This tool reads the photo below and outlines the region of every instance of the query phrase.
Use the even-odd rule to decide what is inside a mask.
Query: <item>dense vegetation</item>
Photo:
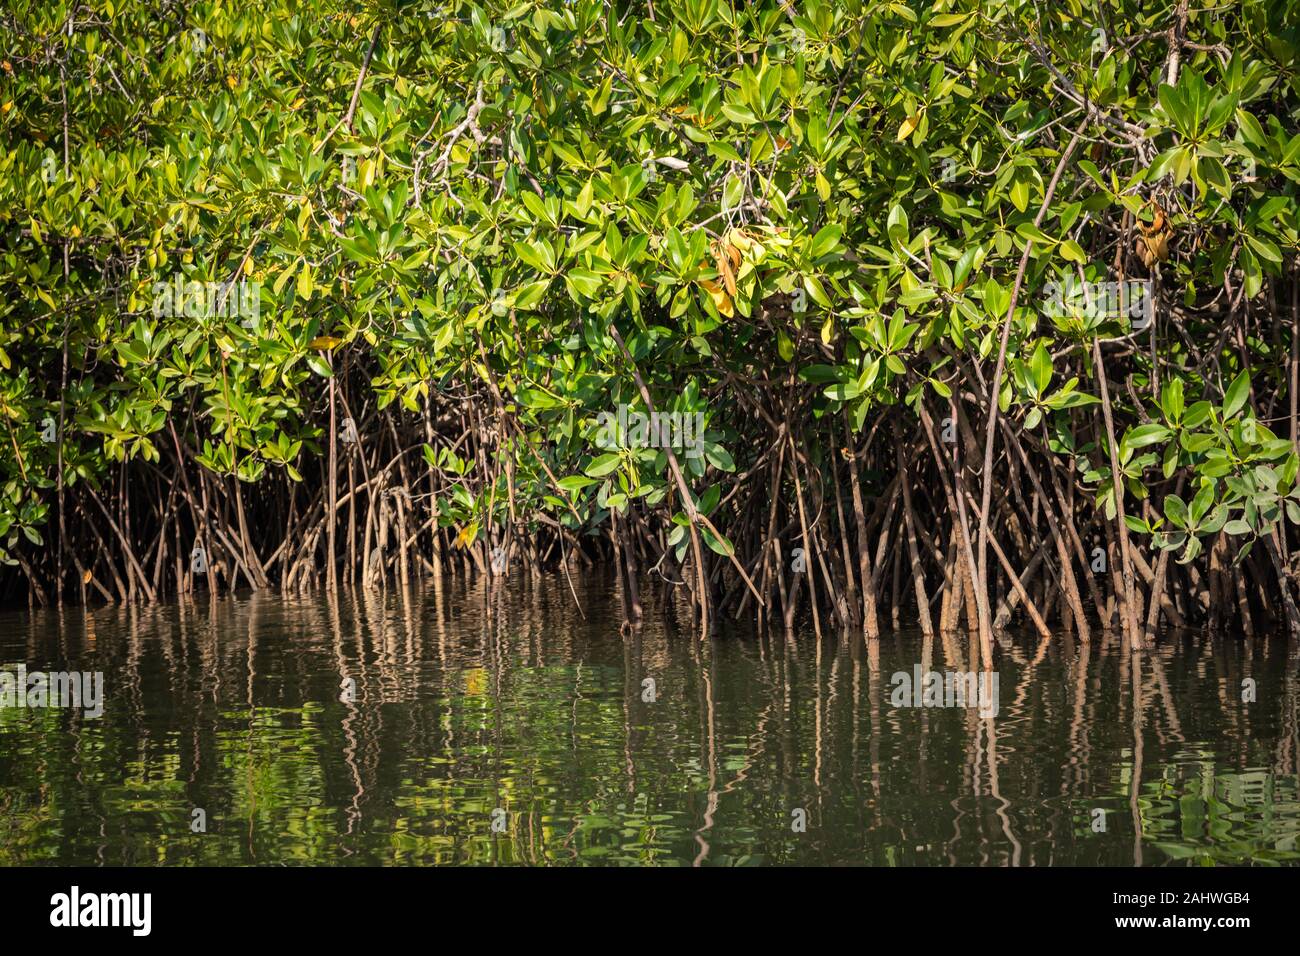
[[[202,588],[380,586],[430,573],[617,567],[628,621],[641,617],[640,588],[661,578],[704,630],[728,615],[791,625],[800,614],[871,637],[890,624],[978,629],[987,662],[993,633],[1011,621],[1151,635],[1163,624],[1300,629],[1296,602],[1300,122],[1300,9],[1286,0],[1212,3],[943,0],[931,4],[696,0],[667,3],[270,0],[266,3],[9,0],[0,19],[0,456],[0,550],[10,597],[134,601]],[[608,427],[640,413],[703,423],[702,436]]]

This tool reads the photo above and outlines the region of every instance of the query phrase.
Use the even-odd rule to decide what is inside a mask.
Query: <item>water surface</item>
[[[978,667],[965,634],[925,641],[916,633],[889,634],[874,648],[857,639],[730,631],[707,643],[669,624],[653,603],[640,634],[619,634],[617,600],[602,580],[575,581],[585,618],[562,577],[557,581],[513,578],[489,598],[481,585],[437,581],[420,590],[339,598],[243,595],[177,605],[0,613],[0,666],[105,672],[105,711],[97,720],[66,709],[0,710],[0,865],[31,864],[578,864],[1165,865],[1300,862],[1299,654],[1285,639],[1181,635],[1136,652],[1115,638],[1083,645],[1067,638],[1006,637],[998,646],[999,713],[986,720],[975,709],[892,706],[893,673]],[[1254,702],[1242,700],[1245,679],[1254,680]]]

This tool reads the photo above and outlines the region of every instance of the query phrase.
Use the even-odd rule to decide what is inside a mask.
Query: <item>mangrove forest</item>
[[[246,592],[362,594],[447,578],[503,587],[527,578],[555,580],[580,613],[583,577],[613,574],[617,631],[660,615],[703,637],[731,621],[872,640],[900,628],[973,634],[986,669],[1007,629],[1149,643],[1169,629],[1299,636],[1300,108],[1300,9],[1285,0],[794,2],[547,0],[269,0],[264,4],[127,0],[8,0],[0,21],[0,592],[13,605],[130,604]]]

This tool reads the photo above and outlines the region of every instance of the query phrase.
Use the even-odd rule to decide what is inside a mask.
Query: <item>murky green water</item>
[[[619,636],[617,605],[600,581],[578,584],[586,619],[560,583],[511,582],[488,603],[481,588],[448,583],[421,591],[339,600],[246,596],[182,606],[0,615],[0,665],[104,672],[105,710],[97,720],[66,709],[0,709],[0,864],[602,864],[1149,865],[1300,861],[1299,654],[1284,640],[1172,638],[1153,651],[1132,653],[1119,642],[1008,641],[998,649],[999,713],[985,720],[976,709],[893,706],[893,673],[974,668],[967,638],[886,637],[874,652],[858,641],[729,634],[705,644],[651,616],[640,636]],[[1245,678],[1255,681],[1255,702],[1242,701]]]

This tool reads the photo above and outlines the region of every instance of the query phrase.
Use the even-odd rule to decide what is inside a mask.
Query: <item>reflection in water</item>
[[[261,594],[197,604],[0,614],[0,665],[105,672],[105,713],[99,720],[71,710],[0,710],[0,864],[811,864],[1116,865],[1300,860],[1297,650],[1283,640],[1170,637],[1154,651],[1128,647],[1116,637],[1097,641],[1004,639],[998,649],[1000,710],[892,707],[890,676],[899,670],[978,670],[978,646],[963,635],[892,635],[871,646],[859,640],[728,633],[704,644],[651,613],[642,632],[619,636],[617,598],[603,581],[575,582],[587,616],[577,613],[567,584],[512,579],[489,597],[482,585],[438,580],[424,590],[330,600]],[[1245,677],[1257,682],[1255,702],[1242,702]]]

